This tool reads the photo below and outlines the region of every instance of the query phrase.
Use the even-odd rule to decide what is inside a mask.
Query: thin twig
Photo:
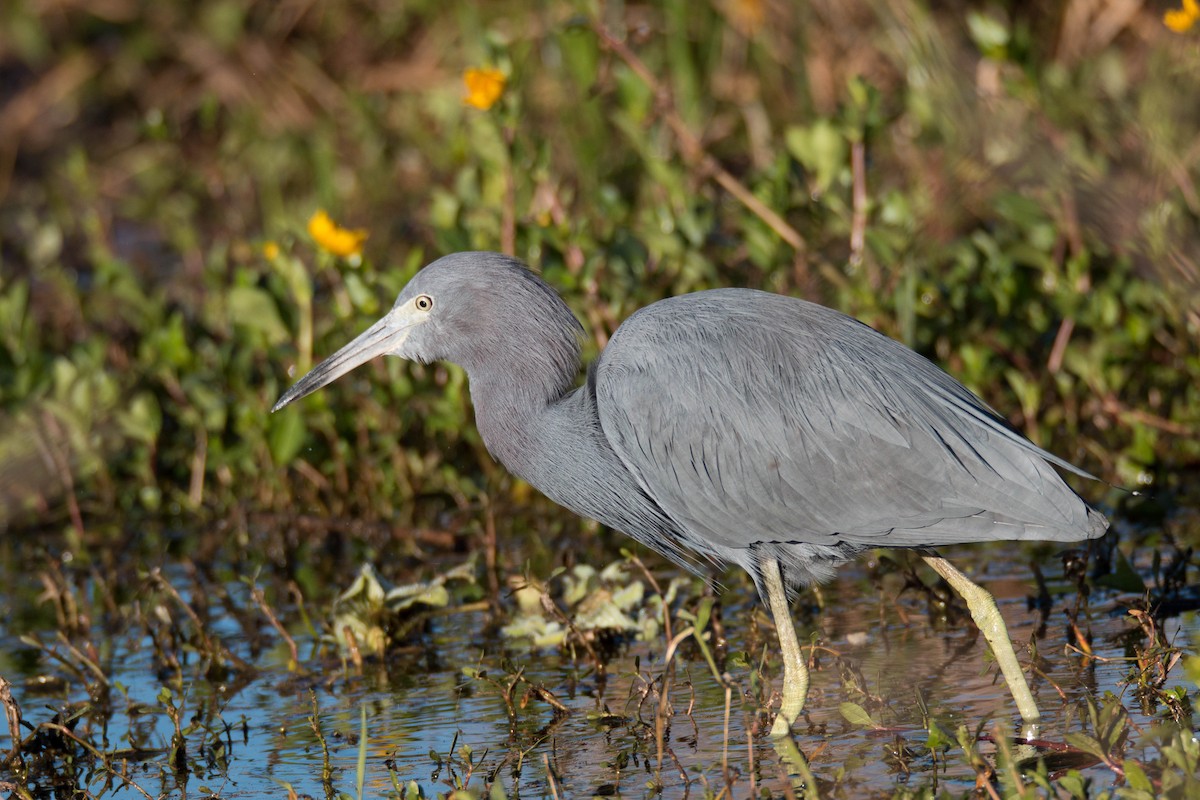
[[[730,728],[732,686],[727,682],[724,687],[725,691],[724,706],[722,751],[722,772],[728,791],[732,797],[733,787],[728,763]]]
[[[361,675],[364,662],[356,636],[350,625],[344,625],[342,631],[346,646],[346,650],[349,656],[351,661],[355,666],[358,671]]]
[[[215,656],[223,657],[236,669],[241,672],[250,672],[254,669],[246,662],[231,651],[218,639],[209,638],[204,625],[196,612],[173,585],[168,581],[159,568],[155,568],[151,574],[151,578],[169,595],[173,598],[191,622],[195,633],[202,643],[204,653],[210,657]]]
[[[1044,679],[1059,695],[1061,700],[1066,701],[1069,699],[1067,694],[1055,680],[1042,670],[1035,666],[1031,669],[1035,674]]]
[[[548,689],[543,685],[539,683],[534,683],[522,675],[520,680],[528,685],[528,691],[531,692],[543,701],[550,705],[558,714],[567,715],[571,713],[570,708],[563,703]]]
[[[1197,432],[1190,426],[1167,419],[1142,410],[1127,407],[1113,396],[1107,396],[1102,401],[1103,410],[1113,416],[1118,416],[1127,421],[1131,421],[1164,431],[1179,436],[1191,436]]]
[[[502,210],[501,233],[501,249],[504,254],[515,257],[516,235],[516,195],[515,178],[513,164],[513,143],[516,136],[512,126],[504,125],[503,135],[506,144],[505,175],[505,200]]]
[[[484,547],[485,575],[487,583],[488,597],[493,615],[498,616],[501,610],[500,595],[500,586],[498,566],[498,541],[494,510],[489,498],[485,498],[484,507]]]
[[[42,416],[47,435],[38,439],[58,474],[65,491],[69,514],[78,536],[82,539],[86,535],[68,456],[64,456],[61,448],[69,448],[64,432],[57,418],[47,410]]]
[[[586,651],[598,675],[603,675],[606,670],[604,661],[600,657],[590,640],[576,626],[573,620],[556,604],[547,591],[543,590],[540,595],[541,602],[543,609],[554,617],[567,628],[573,637],[572,641],[578,641]]]
[[[1067,642],[1064,646],[1064,650],[1092,659],[1100,663],[1118,663],[1125,662],[1130,663],[1138,661],[1136,657],[1105,657],[1084,651],[1076,645]]]
[[[30,647],[40,650],[44,655],[57,661],[80,678],[83,682],[87,683],[87,672],[97,675],[101,683],[107,687],[109,682],[96,664],[85,658],[79,657],[86,670],[82,668],[64,655],[43,642],[35,635],[20,635],[18,640]],[[79,653],[74,647],[68,647],[75,654]],[[58,636],[62,636],[61,631]]]
[[[851,144],[852,186],[852,223],[850,241],[850,263],[858,265],[863,263],[865,246],[865,233],[867,221],[867,203],[865,143],[861,138]]]
[[[69,640],[62,631],[57,631],[57,637],[59,641],[77,661],[83,664],[94,675],[103,686],[110,687],[110,682],[99,665],[94,659],[87,656],[73,644]]]
[[[548,755],[543,752],[543,761],[552,796],[554,800],[558,800],[559,796],[556,778],[550,764]]]
[[[206,474],[206,467],[208,451],[208,434],[203,426],[197,426],[195,433],[195,445],[191,462],[191,474],[188,493],[188,503],[191,508],[197,508],[202,504]]]
[[[310,689],[310,695],[313,712],[309,719],[310,725],[321,747],[323,756],[322,777],[322,782],[327,798],[331,800],[335,795],[333,784],[333,769],[327,740],[321,728],[319,716],[320,711],[316,693]]]
[[[672,626],[669,606],[665,601],[665,595],[660,585],[648,568],[636,555],[632,555],[629,559],[631,563],[638,567],[650,585],[655,594],[664,600],[663,605],[663,613],[664,639],[669,642],[673,639],[672,632]]]
[[[86,750],[106,767],[109,774],[121,779],[124,783],[140,792],[147,800],[151,800],[151,796],[140,786],[122,773],[115,771],[109,764],[109,758],[90,743],[81,738],[63,724],[46,722],[39,725],[39,729],[50,730],[68,738],[75,742]]]
[[[283,626],[274,612],[266,602],[264,593],[256,584],[252,584],[250,588],[251,597],[266,617],[270,623],[287,643],[290,653],[290,659],[289,670],[300,670],[300,662],[298,652],[298,648],[294,639]]]
[[[21,755],[21,743],[20,726],[22,717],[19,705],[11,692],[11,684],[0,675],[0,703],[4,708],[8,724],[9,731],[12,742],[12,747],[6,763],[13,763],[19,760]]]
[[[750,785],[749,797],[755,797],[759,796],[757,787],[755,761],[754,735],[747,735],[746,739],[748,751],[748,770]],[[751,726],[747,723],[744,728],[749,731]]]
[[[680,644],[688,638],[699,634],[694,627],[690,626],[670,640],[664,654],[664,667],[655,719],[655,732],[657,752],[656,776],[661,784],[661,769],[663,761],[664,752],[669,752],[669,748],[665,748],[665,738],[668,715],[668,710],[673,713],[673,709],[670,704],[670,692],[675,670],[675,655]]]
[[[1066,350],[1075,326],[1075,321],[1073,317],[1066,317],[1061,322],[1047,361],[1047,370],[1052,374],[1058,373],[1062,365]]]

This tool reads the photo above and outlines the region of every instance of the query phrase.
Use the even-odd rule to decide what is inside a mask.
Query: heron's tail
[[[1087,511],[1088,515],[1087,526],[1088,533],[1086,538],[1091,539],[1101,538],[1107,531],[1110,525],[1109,520],[1102,513],[1087,505]]]

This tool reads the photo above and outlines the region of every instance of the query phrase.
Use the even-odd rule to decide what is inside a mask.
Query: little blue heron
[[[842,313],[802,300],[751,289],[716,289],[665,299],[635,312],[617,330],[579,387],[581,324],[554,290],[518,260],[492,252],[450,254],[425,267],[408,283],[387,315],[291,386],[273,410],[315,391],[376,356],[392,355],[426,363],[443,359],[465,368],[481,438],[494,458],[560,505],[625,533],[690,570],[732,562],[750,573],[776,624],[784,666],[782,702],[771,733],[784,736],[802,711],[809,675],[789,611],[789,591],[830,578],[837,565],[872,547],[914,548],[964,599],[994,653],[1026,723],[1040,718],[992,596],[931,551],[940,545],[1003,540],[1077,541],[1102,536],[1109,523],[1076,494],[1050,465],[1090,478],[1095,477],[1031,443],[960,383],[907,347]]]

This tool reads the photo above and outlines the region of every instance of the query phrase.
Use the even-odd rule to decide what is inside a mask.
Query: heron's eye
[[[417,310],[424,311],[429,311],[433,306],[433,298],[427,295],[420,295],[415,298],[414,303]]]

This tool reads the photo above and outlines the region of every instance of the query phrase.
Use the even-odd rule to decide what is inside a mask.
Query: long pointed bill
[[[284,393],[273,407],[272,412],[277,411],[291,403],[325,386],[359,366],[379,356],[394,352],[401,346],[417,321],[399,309],[394,309],[333,355],[321,362]]]

